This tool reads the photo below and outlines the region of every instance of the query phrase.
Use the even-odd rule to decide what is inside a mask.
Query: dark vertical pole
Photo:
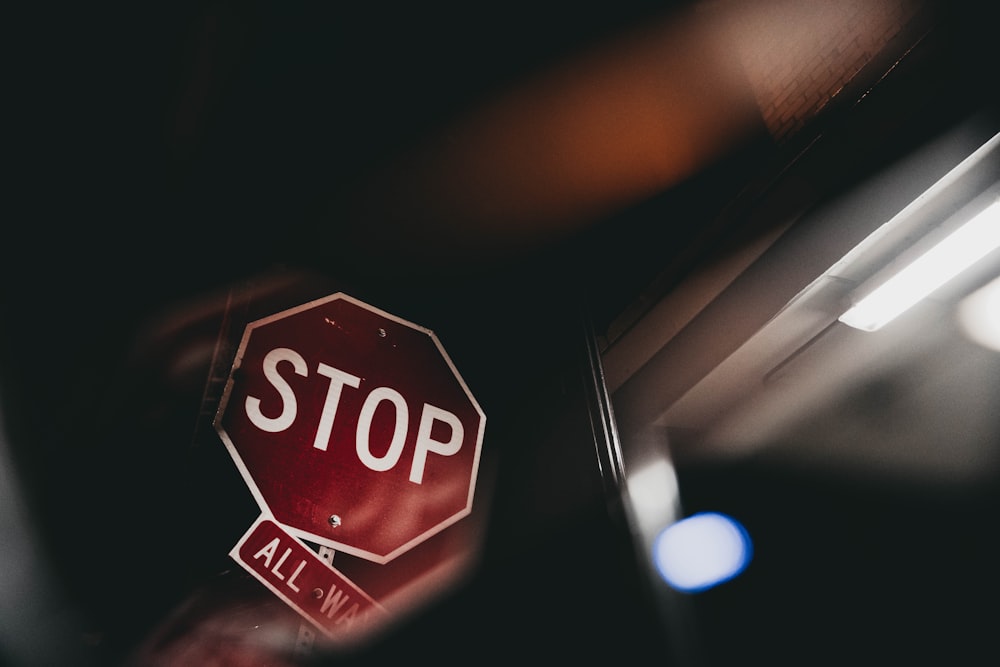
[[[630,539],[641,583],[645,585],[650,613],[656,615],[656,624],[662,631],[662,638],[677,667],[699,667],[701,662],[697,645],[696,623],[687,597],[667,585],[658,574],[653,559],[653,544],[658,533],[682,516],[676,476],[667,446],[666,434],[659,429],[649,428],[628,431],[629,436],[623,440],[619,432],[612,401],[606,385],[598,339],[590,313],[584,308],[583,317],[586,357],[584,368],[588,407],[599,468],[611,514],[622,523]]]

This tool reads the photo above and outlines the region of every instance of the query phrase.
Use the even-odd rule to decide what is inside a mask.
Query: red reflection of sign
[[[261,517],[231,551],[231,556],[273,592],[331,638],[356,641],[383,625],[388,617],[383,607],[297,539],[287,533],[272,520]]]
[[[470,513],[486,419],[434,333],[340,293],[252,322],[246,327],[215,425],[262,510],[299,537],[375,562],[386,563]]]

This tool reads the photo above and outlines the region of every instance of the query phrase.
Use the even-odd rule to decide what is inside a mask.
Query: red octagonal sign
[[[471,512],[485,424],[483,412],[433,332],[339,293],[251,322],[245,329],[214,424],[263,512],[298,537],[378,563],[387,563]]]

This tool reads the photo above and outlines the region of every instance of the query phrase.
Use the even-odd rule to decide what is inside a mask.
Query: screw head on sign
[[[332,528],[336,528],[340,526],[342,522],[339,515],[334,514],[329,517],[328,522]]]

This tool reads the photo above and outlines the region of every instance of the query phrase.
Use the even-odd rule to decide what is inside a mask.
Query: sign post
[[[433,332],[339,292],[247,324],[213,423],[263,514],[232,550],[232,558],[331,639],[352,639],[391,620],[393,612],[316,554],[316,548],[331,549],[386,569],[387,575],[400,556],[437,537],[472,511],[485,425],[485,415]],[[388,575],[405,579],[405,571]]]

